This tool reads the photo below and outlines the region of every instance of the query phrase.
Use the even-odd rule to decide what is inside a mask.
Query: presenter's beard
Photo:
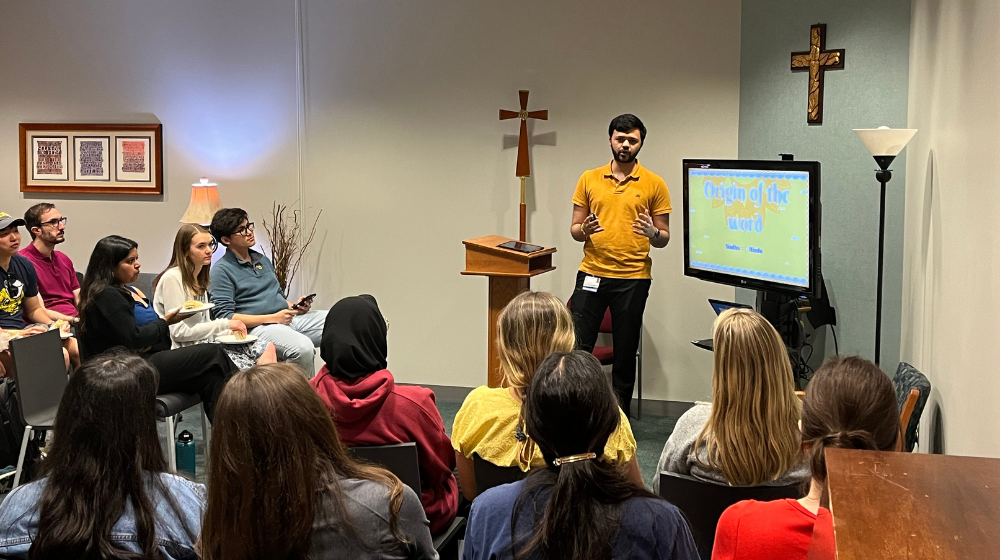
[[[613,150],[613,158],[620,163],[630,163],[634,162],[638,155],[638,151],[634,152],[634,153],[628,150],[621,150],[617,152]]]

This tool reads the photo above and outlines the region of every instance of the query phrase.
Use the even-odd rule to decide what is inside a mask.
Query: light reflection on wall
[[[169,149],[178,151],[180,156],[197,164],[200,173],[230,179],[246,179],[259,177],[261,171],[284,143],[291,141],[295,135],[295,109],[294,87],[289,88],[288,84],[264,83],[254,80],[257,76],[250,74],[238,76],[214,75],[199,76],[187,73],[183,76],[163,76],[164,110],[163,121],[169,124],[169,137],[164,141]]]

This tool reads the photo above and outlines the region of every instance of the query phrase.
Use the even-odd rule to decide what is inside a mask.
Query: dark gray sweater
[[[310,547],[310,558],[317,560],[337,559],[356,560],[437,559],[427,519],[420,500],[411,488],[405,486],[397,523],[398,531],[410,542],[400,543],[392,534],[389,527],[389,490],[377,482],[355,479],[341,479],[341,487],[347,512],[355,529],[363,542],[338,525],[322,506],[317,508]]]

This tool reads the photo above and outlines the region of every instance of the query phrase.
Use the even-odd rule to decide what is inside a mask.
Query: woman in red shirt
[[[415,442],[417,446],[421,481],[421,500],[430,524],[431,533],[436,535],[448,527],[456,516],[458,505],[458,486],[453,472],[456,460],[432,391],[424,387],[396,385],[392,374],[387,368],[387,337],[388,325],[372,295],[362,295],[342,299],[331,308],[326,319],[320,347],[324,366],[310,382],[331,413],[341,440],[347,447]]]
[[[818,536],[832,534],[832,516],[827,508],[825,451],[827,447],[853,449],[894,450],[899,433],[899,413],[894,389],[889,379],[877,366],[860,357],[838,357],[827,359],[809,383],[803,402],[801,425],[803,446],[809,458],[812,477],[808,495],[798,500],[789,499],[761,502],[753,500],[741,501],[728,508],[719,519],[712,556],[713,560],[751,560],[776,558],[795,560],[835,558],[832,538],[813,539],[814,528]]]

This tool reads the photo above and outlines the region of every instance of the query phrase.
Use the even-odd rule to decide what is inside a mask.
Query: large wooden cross
[[[525,180],[530,174],[530,168],[528,144],[528,137],[526,121],[529,118],[548,120],[548,110],[527,111],[527,104],[529,92],[525,90],[519,90],[520,111],[499,110],[499,119],[504,120],[520,118],[520,127],[515,175],[520,179],[521,192],[520,205],[520,221],[519,236],[520,241],[526,241],[526,215],[525,192]]]
[[[810,50],[805,52],[792,52],[791,57],[791,71],[809,71],[808,105],[807,122],[811,124],[821,124],[823,115],[823,98],[824,74],[826,70],[844,69],[845,49],[825,50],[826,24],[816,24],[811,26],[810,41]]]

